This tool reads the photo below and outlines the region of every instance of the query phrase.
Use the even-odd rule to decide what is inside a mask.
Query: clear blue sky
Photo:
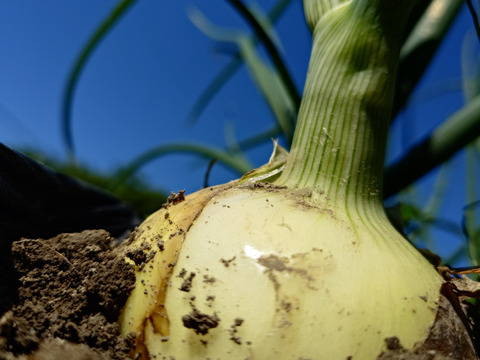
[[[194,27],[186,15],[186,9],[193,4],[186,1],[139,1],[104,40],[88,63],[79,83],[74,101],[73,124],[74,139],[80,160],[96,167],[107,169],[126,162],[143,151],[162,143],[188,139],[224,146],[225,122],[234,122],[237,138],[241,139],[267,128],[273,120],[257,91],[248,78],[246,70],[242,69],[215,100],[196,126],[189,126],[185,120],[189,110],[204,87],[229,59],[229,54],[223,53],[234,48],[220,48]],[[60,106],[67,75],[77,54],[94,29],[114,5],[116,1],[56,2],[43,2],[26,1],[0,4],[0,41],[5,55],[0,58],[0,122],[1,140],[11,145],[28,144],[41,147],[50,153],[62,156],[63,148],[60,129]],[[283,38],[286,58],[301,90],[308,61],[310,37],[303,22],[300,1],[294,1],[279,25],[279,36]],[[202,185],[205,162],[183,155],[159,160],[145,169],[152,182],[168,189],[197,189]],[[231,27],[246,26],[224,1],[197,1],[196,5],[215,23]],[[226,181],[238,175],[222,172],[218,165],[211,174],[223,173],[217,181]],[[257,165],[268,159],[270,148],[268,144],[257,161]],[[274,1],[263,1],[261,5],[271,6]],[[291,28],[295,29],[296,37],[291,36]]]
[[[138,2],[103,41],[89,61],[78,84],[73,105],[73,133],[78,156],[81,162],[105,171],[124,164],[151,147],[168,142],[190,140],[223,146],[226,123],[234,126],[237,139],[241,140],[269,127],[274,119],[248,77],[243,67],[218,95],[195,126],[186,123],[187,114],[197,97],[208,82],[228,61],[233,47],[219,47],[194,27],[186,15],[186,9],[195,5],[214,23],[231,28],[248,28],[226,2],[209,0],[175,1],[142,0]],[[112,0],[60,1],[45,0],[41,1],[1,1],[0,11],[0,141],[14,147],[31,146],[61,158],[66,155],[61,136],[60,115],[62,94],[68,73],[80,50],[94,30],[117,2]],[[295,0],[278,23],[277,30],[283,46],[284,57],[299,88],[303,88],[310,50],[310,35],[304,23],[301,1]],[[201,187],[207,163],[187,154],[162,158],[145,167],[143,174],[151,183],[162,189],[195,191]],[[426,89],[441,88],[438,84],[451,80],[453,84],[461,79],[460,57],[462,44],[467,33],[473,31],[472,21],[465,7],[430,70],[419,86],[418,97],[428,93]],[[463,105],[462,95],[457,90],[428,101],[423,100],[400,116],[403,123],[412,124],[407,141],[395,140],[395,156],[400,146],[409,146]],[[464,176],[456,176],[441,214],[457,222],[461,221],[461,210],[464,205]],[[272,147],[267,144],[248,154],[254,165],[260,165],[268,159]],[[238,176],[216,165],[212,174],[211,183],[225,182]],[[259,0],[258,5],[268,10],[276,1]],[[461,156],[454,159],[459,174],[464,171]],[[428,178],[423,181],[427,190],[432,186]],[[427,200],[428,190],[420,194]],[[440,235],[447,243],[450,238]]]

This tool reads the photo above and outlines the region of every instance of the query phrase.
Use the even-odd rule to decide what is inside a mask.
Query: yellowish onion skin
[[[442,279],[435,270],[388,222],[377,222],[377,231],[359,227],[366,219],[327,205],[310,192],[292,190],[267,184],[245,185],[230,184],[219,188],[207,189],[192,195],[193,203],[188,196],[184,202],[161,210],[151,216],[139,230],[140,235],[131,247],[144,246],[146,241],[151,241],[151,249],[156,251],[155,255],[137,275],[137,286],[128,302],[121,321],[123,333],[134,332],[141,335],[138,350],[151,358],[200,359],[347,359],[373,359],[385,348],[385,339],[396,335],[404,347],[409,348],[426,337],[434,319]],[[190,213],[191,224],[177,223],[186,208],[196,209]],[[164,239],[162,252],[156,245],[160,233]],[[150,237],[148,231],[152,231],[158,236]],[[159,273],[159,263],[165,272]],[[204,207],[192,206],[198,202]],[[178,235],[179,228],[186,230]]]

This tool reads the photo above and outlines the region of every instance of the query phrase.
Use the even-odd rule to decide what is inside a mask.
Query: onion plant
[[[135,333],[135,354],[144,358],[211,359],[374,359],[387,349],[388,339],[397,339],[405,349],[415,349],[427,339],[438,317],[445,281],[432,264],[423,257],[390,222],[383,207],[383,171],[387,134],[394,105],[394,95],[402,42],[415,0],[396,2],[388,0],[304,0],[305,16],[314,36],[309,68],[289,154],[277,145],[268,163],[233,182],[201,190],[185,197],[183,193],[173,194],[162,208],[148,218],[135,232],[125,250],[125,260],[135,265],[137,282],[120,318],[123,334]],[[471,344],[462,349],[463,358],[475,358]],[[460,325],[459,333],[467,333]]]
[[[172,193],[160,210],[153,213],[133,232],[121,255],[135,268],[136,284],[118,320],[124,335],[133,335],[132,357],[146,359],[172,358],[179,359],[386,359],[390,350],[423,351],[442,359],[477,359],[469,325],[459,305],[458,294],[463,292],[448,276],[416,249],[397,226],[393,226],[383,206],[383,199],[401,190],[478,138],[480,131],[480,102],[478,81],[464,82],[467,104],[389,168],[384,169],[387,136],[392,119],[401,110],[463,2],[458,0],[303,0],[306,21],[314,37],[307,77],[302,97],[298,93],[278,49],[271,27],[292,0],[279,0],[269,14],[254,12],[240,0],[227,0],[250,25],[255,36],[220,31],[197,11],[189,14],[199,29],[218,41],[234,42],[239,51],[194,106],[189,119],[197,118],[208,101],[243,61],[277,121],[271,129],[228,150],[191,143],[163,144],[142,154],[112,177],[118,192],[146,162],[168,153],[189,152],[217,160],[242,175],[239,179],[192,193]],[[63,126],[67,151],[77,172],[71,124],[71,104],[76,84],[88,58],[111,27],[132,7],[136,0],[122,0],[86,45],[69,75],[64,97]],[[468,206],[465,210],[465,232],[470,238],[469,249],[474,262],[480,262],[480,238],[477,223],[478,204],[474,168],[479,142],[469,148]],[[274,142],[274,151],[265,166],[252,170],[242,151],[274,136],[281,136],[289,151]],[[261,41],[274,67],[267,67],[254,47]],[[444,328],[450,341],[437,340]],[[465,290],[466,294],[478,293],[478,286]],[[477,20],[474,16],[475,29],[480,32]]]

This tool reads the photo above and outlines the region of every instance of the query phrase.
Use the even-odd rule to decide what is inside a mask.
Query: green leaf
[[[480,96],[477,96],[469,103],[454,114],[438,127],[427,137],[415,145],[400,159],[386,169],[384,185],[384,192],[386,198],[405,188],[436,167],[447,160],[458,151],[462,149],[480,135]]]
[[[464,216],[463,218],[465,235],[467,236],[467,242],[469,254],[472,261],[474,265],[480,265],[480,222],[479,211],[480,201],[478,201],[469,204],[464,210]]]
[[[273,29],[267,21],[263,21],[264,17],[260,18],[246,7],[242,1],[238,0],[227,0],[241,14],[251,27],[260,41],[264,46],[271,59],[288,94],[297,109],[299,108],[301,99],[288,70],[274,42],[275,38],[271,37],[274,33]]]
[[[246,160],[242,153],[234,153],[208,145],[193,143],[179,143],[167,144],[152,148],[138,156],[122,169],[118,172],[117,179],[117,184],[123,184],[144,166],[153,161],[163,156],[171,154],[186,153],[197,155],[211,159],[215,159],[241,175],[251,170],[253,166]]]
[[[278,73],[272,70],[260,57],[256,49],[255,44],[251,38],[242,32],[234,30],[230,30],[217,27],[208,21],[198,10],[194,11],[190,11],[190,17],[193,23],[208,36],[220,42],[234,43],[238,46],[240,55],[247,65],[251,77],[267,102],[288,142],[292,140],[297,111],[296,107],[288,93]]]
[[[410,33],[403,45],[401,50],[397,84],[396,85],[396,97],[393,112],[393,117],[405,106],[413,90],[429,65],[439,46],[461,8],[463,4],[463,0],[433,0],[430,5]]]
[[[71,129],[72,105],[75,89],[78,83],[81,74],[87,62],[100,42],[113,27],[134,3],[137,0],[121,0],[100,25],[87,42],[81,51],[74,64],[68,78],[67,84],[64,90],[62,108],[62,122],[63,136],[68,156],[72,162],[76,162],[75,157],[75,151],[72,131]]]
[[[467,245],[472,262],[476,265],[480,264],[480,202],[478,196],[478,180],[477,176],[478,152],[475,146],[469,146],[466,150],[466,171],[465,175],[466,187],[466,200],[469,205],[465,207],[464,211],[463,222],[465,234],[467,237]]]
[[[248,149],[260,144],[262,144],[266,141],[276,137],[281,134],[281,128],[277,125],[279,124],[276,124],[269,129],[261,133],[259,133],[251,137],[241,141],[239,143],[240,148],[244,149]]]
[[[480,63],[479,58],[476,52],[478,42],[473,33],[468,33],[465,38],[462,45],[461,59],[462,77],[462,84],[465,101],[467,102],[471,101],[474,97],[480,93]]]
[[[240,68],[243,63],[240,53],[236,52],[233,56],[229,63],[222,69],[218,75],[214,77],[201,94],[192,107],[187,117],[187,121],[191,123],[195,122],[201,115],[215,95],[219,92],[222,87],[233,75]],[[268,22],[274,24],[292,1],[293,0],[279,0],[268,14]],[[256,45],[258,42],[258,38],[253,36],[252,39]]]

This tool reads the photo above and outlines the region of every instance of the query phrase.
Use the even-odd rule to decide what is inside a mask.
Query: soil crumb
[[[171,194],[167,199],[166,203],[162,206],[165,208],[167,208],[173,205],[175,205],[185,200],[185,190],[182,190],[177,193],[173,192],[171,192]],[[166,215],[166,220],[168,217],[168,215]]]
[[[225,267],[229,267],[232,262],[236,259],[236,256],[232,256],[234,257],[230,259],[220,259],[220,263],[221,261]]]
[[[15,268],[20,278],[18,301],[0,318],[0,359],[31,359],[35,360],[52,359],[68,359],[72,360],[95,359],[109,359],[118,360],[129,359],[132,338],[120,336],[117,319],[135,283],[135,275],[133,266],[126,263],[122,257],[117,255],[119,250],[115,245],[114,239],[105,230],[96,230],[70,234],[62,234],[48,240],[22,239],[12,244],[12,255]]]
[[[234,323],[229,330],[230,336],[230,340],[239,345],[243,344],[241,338],[237,335],[238,329],[243,323],[245,321],[241,318],[235,318]]]
[[[126,252],[126,256],[130,259],[136,264],[140,271],[143,270],[147,263],[155,257],[156,251],[151,249],[151,245],[147,242],[143,242],[139,248],[134,249],[130,249]],[[150,253],[146,251],[151,250]]]
[[[191,272],[188,278],[184,279],[184,280],[179,290],[186,292],[190,292],[192,285],[193,280],[196,274],[192,272]]]
[[[213,315],[207,315],[209,314],[201,313],[192,303],[192,311],[188,314],[182,317],[183,324],[186,328],[193,329],[196,334],[200,334],[204,335],[208,333],[210,329],[217,327],[220,319],[215,312]]]

